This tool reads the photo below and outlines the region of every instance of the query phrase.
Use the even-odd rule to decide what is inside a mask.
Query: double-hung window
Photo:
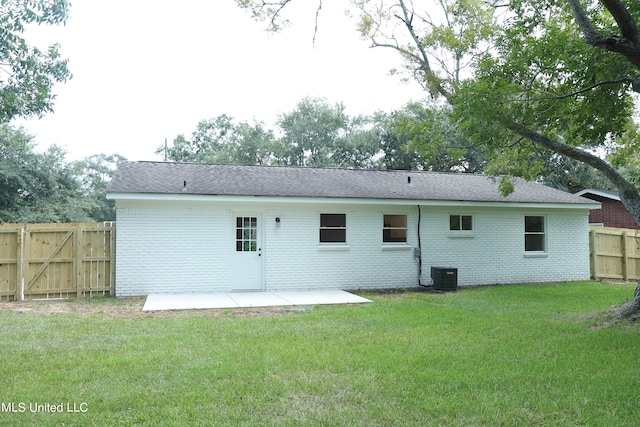
[[[383,215],[383,243],[407,243],[407,215]]]
[[[320,219],[319,242],[322,243],[346,243],[346,214],[320,214]]]
[[[525,252],[546,252],[545,225],[545,216],[525,216],[524,223],[525,227]]]

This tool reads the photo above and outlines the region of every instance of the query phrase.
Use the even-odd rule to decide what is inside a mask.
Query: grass
[[[599,317],[609,306],[623,302],[633,294],[633,285],[577,282],[551,285],[520,285],[474,288],[446,294],[415,292],[363,295],[374,300],[374,304],[318,307],[294,311],[239,311],[193,312],[174,317],[150,314],[132,318],[109,317],[104,314],[122,303],[110,299],[66,303],[98,306],[93,312],[55,314],[21,313],[0,308],[0,410],[0,425],[114,426],[299,425],[542,426],[633,426],[640,417],[640,338],[640,330],[631,322],[598,328]],[[63,413],[44,411],[46,403]]]

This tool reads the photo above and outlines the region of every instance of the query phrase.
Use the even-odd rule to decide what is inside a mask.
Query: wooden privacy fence
[[[640,230],[602,227],[590,227],[590,261],[591,277],[596,280],[603,279],[616,279],[628,281],[634,281],[640,278]]]
[[[42,299],[114,295],[115,255],[115,223],[75,223],[71,224],[0,224],[0,300]]]

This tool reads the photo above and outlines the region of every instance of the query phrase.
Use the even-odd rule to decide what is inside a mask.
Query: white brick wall
[[[206,292],[220,292],[228,290],[229,274],[229,255],[231,247],[230,238],[231,213],[223,209],[177,208],[153,207],[129,207],[117,209],[116,281],[116,296],[145,295],[151,293]]]
[[[422,234],[424,275],[429,280],[430,266],[458,267],[458,285],[547,282],[589,279],[588,215],[586,212],[580,213],[540,211],[511,210],[493,211],[434,209],[423,208],[423,221]],[[546,217],[546,253],[542,256],[532,256],[524,253],[524,219],[525,215],[541,215]],[[474,229],[472,237],[453,237],[449,229],[449,214],[469,214],[474,216]]]
[[[266,289],[271,290],[333,288],[348,289],[364,289],[417,286],[418,273],[413,248],[417,247],[417,235],[415,227],[417,208],[386,208],[382,206],[359,207],[355,206],[330,206],[324,205],[311,208],[275,209],[266,212]],[[319,243],[319,219],[321,213],[345,213],[347,222],[347,245],[324,245]],[[383,214],[404,213],[408,216],[408,241],[406,245],[383,245],[382,238]],[[282,218],[279,227],[275,222],[275,217]]]
[[[417,286],[418,268],[413,252],[417,245],[417,206],[286,204],[264,203],[256,207],[262,215],[263,238],[264,286],[266,290],[315,289],[323,288],[366,289]],[[430,266],[458,267],[458,284],[464,285],[575,280],[589,278],[587,212],[468,209],[453,209],[422,207],[421,235],[423,254],[423,283],[430,281]],[[231,255],[234,249],[233,219],[236,211],[233,206],[210,204],[181,206],[176,203],[138,205],[118,202],[118,216],[116,278],[116,295],[121,296],[145,295],[149,293],[194,292],[229,292]],[[546,215],[547,254],[543,257],[526,257],[524,251],[524,215]],[[345,213],[347,217],[347,246],[328,246],[319,244],[319,213]],[[382,243],[383,214],[405,213],[408,218],[408,243],[403,247],[391,247]],[[474,216],[474,231],[472,237],[453,237],[449,231],[449,214],[469,214]],[[275,217],[281,217],[280,225],[276,224]]]

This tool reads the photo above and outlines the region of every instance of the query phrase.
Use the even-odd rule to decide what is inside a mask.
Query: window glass
[[[472,222],[473,224],[472,217],[473,216],[463,215],[461,217],[461,226],[462,226],[461,230],[465,231],[469,231],[473,229]]]
[[[257,251],[257,217],[237,217],[236,222],[236,251],[241,252],[253,252]]]
[[[346,214],[320,214],[320,224],[319,241],[322,243],[346,243]]]
[[[473,217],[470,215],[450,215],[450,231],[473,231]]]
[[[540,216],[525,216],[525,232],[544,232],[544,217]]]
[[[391,243],[406,242],[407,240],[407,215],[384,215],[383,220],[383,242]]]
[[[530,252],[545,252],[545,225],[544,216],[525,216],[525,251]]]

